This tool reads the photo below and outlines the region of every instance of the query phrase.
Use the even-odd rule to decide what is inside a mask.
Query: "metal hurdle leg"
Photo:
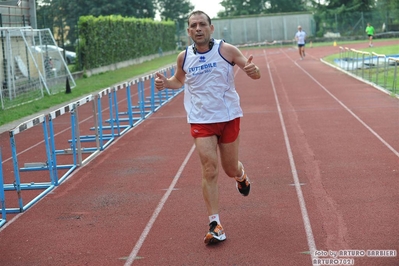
[[[144,84],[144,78],[141,78],[141,79],[138,85],[138,89],[139,103],[139,108],[141,120],[143,120],[145,117],[145,107]]]
[[[0,187],[0,202],[1,212],[0,227],[4,225],[6,222],[7,221],[6,216],[6,207],[5,203],[4,184],[3,174],[2,161],[2,155],[1,146],[0,148]]]
[[[151,112],[155,112],[155,96],[156,98],[155,93],[155,79],[154,75],[152,75],[150,81],[151,98],[150,99]]]
[[[98,126],[100,145],[100,150],[104,149],[113,141],[115,137],[114,130],[113,111],[112,102],[112,95],[109,87],[107,89],[102,91],[96,95],[97,103],[97,111],[96,111],[98,118]],[[110,117],[108,121],[110,125],[111,126],[104,126],[104,122],[102,110],[103,110],[102,105],[102,101],[101,103],[102,96],[106,96],[104,95],[108,95],[109,115]],[[104,134],[104,130],[110,130],[111,134]],[[107,141],[104,143],[105,139]]]
[[[113,120],[114,123],[116,123],[117,136],[120,136],[121,134],[121,129],[120,131],[121,126],[119,118],[119,110],[118,106],[117,91],[115,87],[112,89],[111,96],[111,100],[113,100],[113,105],[111,105],[111,109],[113,106],[115,110],[114,109],[115,118],[113,118],[112,115],[110,119]]]
[[[112,88],[112,92],[110,92],[112,97],[112,105],[110,104],[114,109],[110,119],[111,121],[107,120],[107,122],[114,124],[114,128],[117,132],[117,137],[123,134],[127,131],[134,126],[134,121],[135,119],[133,113],[133,109],[138,107],[132,105],[131,85],[136,83],[136,79],[134,81],[118,85]],[[121,89],[126,89],[126,96],[125,100],[127,101],[127,110],[121,112],[120,110],[117,91]],[[109,127],[102,127],[105,129],[109,129]],[[125,121],[128,124],[124,124]],[[121,117],[126,116],[128,117]]]
[[[135,81],[132,82],[127,85],[126,90],[127,108],[127,113],[129,121],[129,128],[132,127],[133,127],[134,123],[133,117],[132,106],[132,95],[131,86],[137,82]]]
[[[131,83],[127,84],[126,89],[127,108],[127,112],[126,113],[128,116],[129,125],[126,129],[121,132],[121,134],[123,134],[132,127],[133,127],[134,123],[132,108],[131,93],[131,85],[135,83],[135,81],[134,81]]]
[[[142,98],[144,101],[143,107],[144,113],[144,119],[150,116],[153,112],[153,106],[152,102],[154,102],[154,96],[156,96],[152,93],[154,88],[155,84],[153,85],[151,85],[154,81],[155,78],[154,75],[149,75],[142,78]],[[150,91],[149,89],[150,94],[147,98],[145,95],[145,81],[146,81],[149,80],[150,82]]]
[[[137,105],[134,104],[132,100],[132,95],[130,94],[129,101],[130,103],[128,107],[131,111],[133,126],[135,126],[142,122],[142,117],[140,108],[141,96],[141,87],[142,85],[141,78],[136,79],[131,85],[136,84],[137,84],[137,95],[138,99],[137,101]],[[131,86],[130,88],[130,92],[131,94]]]

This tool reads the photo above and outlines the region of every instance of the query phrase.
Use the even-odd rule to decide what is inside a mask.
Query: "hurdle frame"
[[[44,114],[41,115],[21,124],[9,131],[11,149],[13,162],[14,176],[14,184],[10,184],[4,185],[4,190],[7,191],[15,190],[17,193],[19,208],[6,208],[6,213],[19,213],[26,210],[51,191],[55,187],[56,181],[54,176],[53,165],[50,149],[49,139],[46,120]],[[16,146],[15,135],[38,125],[42,123],[42,127],[44,136],[45,150],[47,162],[43,163],[33,163],[21,168],[19,167],[17,150]],[[37,183],[33,182],[29,183],[21,183],[20,172],[37,171],[46,171],[47,169],[49,173],[50,181],[48,182],[41,182]],[[22,194],[22,190],[38,190],[40,189],[44,190],[40,194],[35,197],[26,204],[23,203]]]

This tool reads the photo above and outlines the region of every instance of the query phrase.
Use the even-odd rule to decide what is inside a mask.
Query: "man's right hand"
[[[165,83],[167,79],[165,76],[157,72],[156,75],[155,82],[155,86],[157,90],[164,90],[165,88]]]

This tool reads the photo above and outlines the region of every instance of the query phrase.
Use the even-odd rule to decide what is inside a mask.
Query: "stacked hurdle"
[[[50,191],[52,190],[57,183],[54,174],[54,164],[52,160],[50,151],[46,120],[44,114],[33,119],[21,124],[9,132],[14,172],[14,180],[13,184],[4,184],[4,191],[14,190],[16,191],[18,200],[18,208],[7,208],[5,212],[14,213],[22,212],[26,210]],[[44,162],[25,162],[24,167],[19,168],[18,155],[15,136],[23,132],[41,124],[43,131],[44,155],[40,154],[42,158],[47,160]],[[42,179],[47,179],[39,175],[40,182],[36,182],[33,179],[29,182],[21,182],[21,172],[41,171],[45,171],[47,170],[49,174],[48,180],[44,183]],[[22,195],[22,190],[43,190],[40,194],[36,196],[26,204],[23,202]]]
[[[1,210],[0,227],[4,225],[6,222],[6,207],[5,203],[4,184],[3,174],[2,163],[2,152],[0,147],[0,185],[1,183],[0,190],[0,198]]]
[[[380,83],[384,85],[382,85],[385,89],[387,82],[387,69],[389,65],[387,59],[386,55],[382,54],[378,54],[374,52],[372,52],[373,57],[372,58],[373,61],[375,56],[376,60],[376,73],[375,84],[379,85]],[[383,69],[384,81],[379,83],[380,62],[380,61],[381,58],[383,62]],[[370,70],[371,72],[371,67]]]
[[[0,227],[6,222],[5,214],[10,213],[18,213],[26,210],[59,185],[77,168],[89,162],[95,155],[104,150],[118,137],[126,133],[130,129],[139,124],[180,93],[184,89],[173,90],[167,89],[157,92],[155,88],[155,75],[148,75],[143,77],[108,88],[96,94],[89,95],[45,115],[41,115],[22,124],[9,131],[12,159],[13,176],[12,181],[6,184],[2,171],[3,165],[0,165],[0,199],[2,215]],[[27,138],[36,140],[36,144],[23,151],[17,152],[17,139],[22,140]],[[160,71],[166,76],[174,74],[173,66]],[[13,202],[11,208],[8,201],[9,197],[17,199],[17,203]],[[40,129],[38,125],[42,126],[42,134],[37,133]],[[28,150],[32,154],[25,154]],[[88,103],[93,104],[91,109]],[[89,126],[85,128],[81,125]]]
[[[48,119],[49,134],[50,140],[50,146],[52,158],[54,165],[54,174],[57,185],[65,180],[67,176],[75,170],[79,165],[83,164],[82,153],[87,151],[81,147],[81,138],[79,134],[79,120],[78,111],[79,107],[86,103],[91,102],[93,98],[91,95],[88,96],[70,104],[51,112],[47,115]],[[69,127],[71,139],[68,141],[69,147],[60,148],[59,141],[55,141],[56,134],[54,128],[54,120],[67,113],[71,114],[70,115],[70,127]],[[70,155],[70,160],[66,159],[67,163],[59,163],[57,159],[58,155]],[[60,178],[58,175],[58,170],[67,170]],[[89,149],[92,154],[99,150],[98,146],[96,149]],[[64,159],[68,156],[63,156]]]
[[[154,112],[155,112],[161,107],[168,102],[178,94],[183,91],[183,88],[172,90],[167,88],[161,91],[155,92],[155,75],[151,74],[141,78],[138,85],[138,94],[139,98],[138,105],[132,107],[138,110],[134,114],[140,114],[141,119],[145,119]],[[174,67],[171,67],[160,70],[164,76],[168,76],[168,71],[170,72],[170,76],[174,75]]]
[[[98,128],[97,128],[100,138],[100,144],[101,150],[105,149],[116,137],[120,136],[126,132],[134,126],[134,120],[133,114],[130,108],[125,108],[128,110],[125,112],[120,112],[121,107],[118,98],[118,92],[126,89],[126,97],[127,105],[130,106],[131,104],[131,85],[135,85],[136,81],[120,84],[112,88],[108,88],[104,90],[99,92],[95,97],[97,104]],[[108,112],[104,112],[107,110],[103,106],[102,99],[106,96],[108,96]],[[121,118],[122,115],[127,115],[129,118]],[[104,118],[105,113],[108,115],[108,119]],[[107,135],[105,131],[110,131]],[[92,128],[92,130],[96,130],[96,128]]]
[[[354,76],[367,80],[374,85],[381,86],[384,90],[395,95],[397,94],[398,80],[397,68],[399,63],[399,59],[394,57],[387,56],[383,54],[378,54],[374,52],[367,52],[354,49],[339,47],[340,50],[339,67],[347,71],[349,70]],[[392,74],[393,78],[391,83],[388,77]],[[379,78],[381,73],[384,78]]]
[[[82,134],[80,124],[83,120],[94,119],[90,122],[92,122],[95,128],[98,128],[97,106],[95,101],[92,100],[94,99],[93,95],[89,95],[69,105],[71,109],[70,113],[71,115],[71,132],[72,130],[71,138],[68,142],[70,145],[70,149],[66,150],[65,149],[66,153],[58,150],[58,154],[67,154],[69,153],[77,157],[76,165],[81,166],[89,161],[101,150],[99,144],[99,137],[96,130],[96,133],[93,135]],[[90,117],[86,119],[80,119],[79,110],[84,105],[88,103],[92,103],[92,111]],[[83,147],[82,143],[86,143],[88,142],[95,142],[95,146]],[[89,154],[88,158],[83,158],[83,154]]]

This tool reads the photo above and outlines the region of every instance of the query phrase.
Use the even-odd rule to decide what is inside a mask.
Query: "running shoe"
[[[245,177],[243,181],[237,181],[236,179],[236,187],[239,192],[244,196],[248,196],[248,195],[250,191],[250,181],[247,175],[245,173]]]
[[[204,243],[208,245],[209,244],[211,244],[221,242],[225,240],[226,238],[226,236],[222,227],[222,226],[215,221],[214,221],[209,224],[210,228],[204,239]]]

